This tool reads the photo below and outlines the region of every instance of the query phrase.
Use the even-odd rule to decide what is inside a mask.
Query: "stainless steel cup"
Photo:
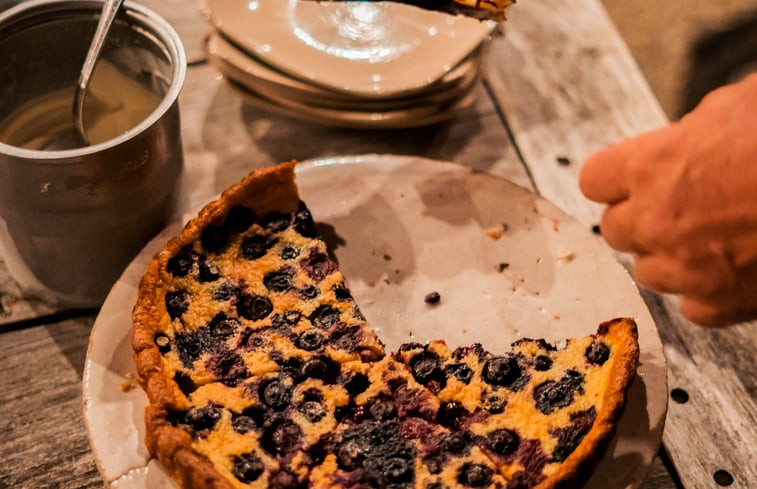
[[[122,135],[97,145],[72,150],[40,151],[23,149],[0,142],[0,244],[8,270],[22,288],[47,300],[71,306],[87,307],[99,305],[123,269],[147,241],[167,223],[176,199],[183,164],[178,103],[177,99],[186,74],[186,58],[179,38],[169,24],[151,11],[135,3],[126,2],[105,46],[104,58],[163,98],[156,110],[143,121]],[[102,6],[98,1],[33,0],[0,13],[0,120],[27,101],[63,87],[73,90]]]

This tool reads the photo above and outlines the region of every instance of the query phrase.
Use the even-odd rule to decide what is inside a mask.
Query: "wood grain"
[[[520,2],[511,12],[504,36],[491,51],[494,57],[487,80],[540,192],[588,225],[598,222],[601,208],[586,201],[577,188],[577,177],[582,161],[592,152],[611,142],[664,125],[667,120],[598,0]],[[754,356],[757,346],[754,324],[735,327],[720,331],[709,331],[693,325],[679,315],[675,299],[647,293],[646,298],[663,340],[668,361],[670,387],[686,389],[690,397],[686,404],[671,402],[663,440],[686,489],[717,488],[713,475],[717,470],[727,470],[733,477],[732,488],[753,488],[757,480],[757,433]],[[618,256],[623,263],[630,265],[629,256]]]
[[[0,337],[0,364],[2,371],[0,378],[0,405],[4,411],[0,418],[0,488],[56,489],[61,488],[103,488],[102,483],[89,447],[82,416],[81,393],[81,376],[89,333],[94,317],[81,320],[61,322],[18,331],[3,333]]]

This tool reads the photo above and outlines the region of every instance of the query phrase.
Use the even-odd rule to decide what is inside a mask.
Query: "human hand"
[[[682,295],[681,313],[692,321],[707,326],[721,326],[757,317],[757,73],[738,83],[714,91],[678,123],[622,141],[590,156],[582,168],[579,185],[586,198],[609,205],[603,215],[600,226],[603,237],[614,249],[635,254],[635,271],[637,280],[649,289]]]

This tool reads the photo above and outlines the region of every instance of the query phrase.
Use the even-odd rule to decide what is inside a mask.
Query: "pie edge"
[[[209,224],[219,222],[232,207],[245,203],[262,214],[275,211],[282,212],[294,212],[300,200],[294,177],[295,162],[291,161],[253,171],[238,183],[233,185],[223,192],[220,197],[204,206],[195,218],[190,220],[179,235],[169,240],[165,246],[153,256],[138,286],[137,300],[132,312],[132,347],[139,383],[148,395],[148,405],[145,409],[145,444],[150,452],[162,465],[168,473],[186,489],[233,489],[232,485],[205,459],[193,451],[191,436],[185,431],[172,425],[167,420],[168,408],[179,407],[183,395],[176,384],[168,379],[163,370],[162,356],[154,340],[160,320],[160,304],[155,303],[156,297],[162,297],[159,290],[164,283],[162,273],[168,260],[184,246],[198,239],[202,230]]]

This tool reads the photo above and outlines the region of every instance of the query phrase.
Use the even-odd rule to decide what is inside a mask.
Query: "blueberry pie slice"
[[[404,345],[391,356],[365,320],[323,242],[317,237],[313,217],[299,197],[294,180],[294,162],[256,171],[211,203],[154,257],[140,283],[134,312],[133,349],[140,379],[150,401],[145,413],[148,449],[183,488],[397,488],[438,489],[458,487],[522,489],[548,489],[580,475],[610,437],[625,400],[625,392],[635,374],[638,352],[635,323],[624,318],[602,324],[597,334],[570,341],[560,349],[540,340],[520,340],[505,354],[488,353],[480,344],[451,350],[443,341]]]

